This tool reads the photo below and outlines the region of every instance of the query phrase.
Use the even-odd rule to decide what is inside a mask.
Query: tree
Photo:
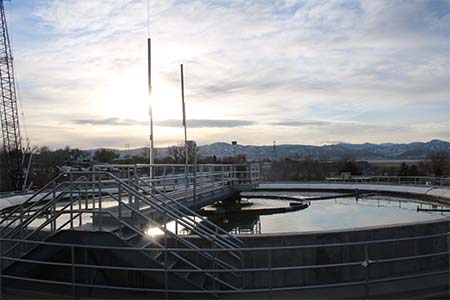
[[[184,163],[184,151],[185,151],[183,146],[171,146],[167,148],[168,156],[169,160],[173,163],[177,164]]]
[[[405,163],[407,162],[402,162],[400,168],[399,172],[399,176],[408,176],[409,174],[409,168],[407,164]]]
[[[353,158],[346,156],[345,156],[338,162],[339,168],[339,172],[342,173],[349,173],[352,175],[361,175],[362,173],[358,166],[357,162],[354,161]]]
[[[96,151],[94,155],[94,159],[99,162],[106,163],[111,163],[118,156],[114,151],[106,149],[100,149]]]
[[[168,155],[170,162],[178,164],[184,164],[185,162],[185,149],[184,142],[180,142],[177,146],[171,146],[167,148]],[[198,160],[199,158],[199,153],[198,148],[195,143],[196,142],[190,141],[188,141],[187,145],[188,159],[188,163],[193,164],[196,156]]]
[[[436,152],[428,155],[427,158],[431,166],[434,176],[448,176],[450,172],[449,170],[450,162],[450,153],[442,152]]]

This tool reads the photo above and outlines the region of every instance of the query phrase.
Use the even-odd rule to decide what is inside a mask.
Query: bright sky
[[[450,44],[450,2],[446,0],[390,1],[291,1],[224,1],[150,0],[150,13],[153,53],[155,146],[175,144],[183,139],[181,112],[179,64],[184,63],[189,138],[201,144],[235,140],[242,144],[271,144],[274,139],[279,144],[310,144],[317,145],[342,141],[353,143],[407,142],[449,138],[450,98],[449,66]],[[37,0],[5,2],[11,34],[21,100],[29,137],[33,145],[64,146],[87,148],[104,147],[141,147],[149,142],[146,49],[147,27],[147,0]]]

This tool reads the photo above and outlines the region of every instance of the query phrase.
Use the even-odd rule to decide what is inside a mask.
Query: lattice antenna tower
[[[22,187],[23,174],[22,167],[22,150],[19,120],[19,115],[17,105],[16,88],[14,76],[13,61],[4,5],[5,0],[0,0],[0,83],[1,94],[0,103],[0,114],[3,143],[2,148],[2,180],[1,189],[6,190],[14,189],[19,191]]]

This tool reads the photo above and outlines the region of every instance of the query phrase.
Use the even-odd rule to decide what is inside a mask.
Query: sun
[[[149,103],[152,102],[154,120],[176,119],[181,116],[181,110],[179,90],[156,74],[153,79],[153,92],[150,98],[148,94],[148,85],[146,75],[140,67],[131,67],[118,74],[114,75],[100,88],[99,97],[96,101],[95,109],[97,114],[107,117],[112,117],[127,120],[140,121],[144,122],[149,120]]]

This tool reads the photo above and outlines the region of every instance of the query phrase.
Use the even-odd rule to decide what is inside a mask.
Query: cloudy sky
[[[184,64],[189,139],[197,140],[199,144],[236,140],[242,144],[271,144],[274,139],[279,144],[289,143],[317,145],[342,141],[354,143],[427,141],[436,138],[449,140],[450,96],[449,69],[450,41],[450,2],[437,0],[379,1],[281,1],[150,0],[150,32],[153,48],[155,141],[156,146],[175,144],[182,140],[179,65]],[[147,28],[147,0],[36,0],[6,2],[22,109],[24,113],[26,129],[21,131],[29,136],[33,145],[65,146],[86,148],[103,147],[140,147],[149,142],[146,50]]]

